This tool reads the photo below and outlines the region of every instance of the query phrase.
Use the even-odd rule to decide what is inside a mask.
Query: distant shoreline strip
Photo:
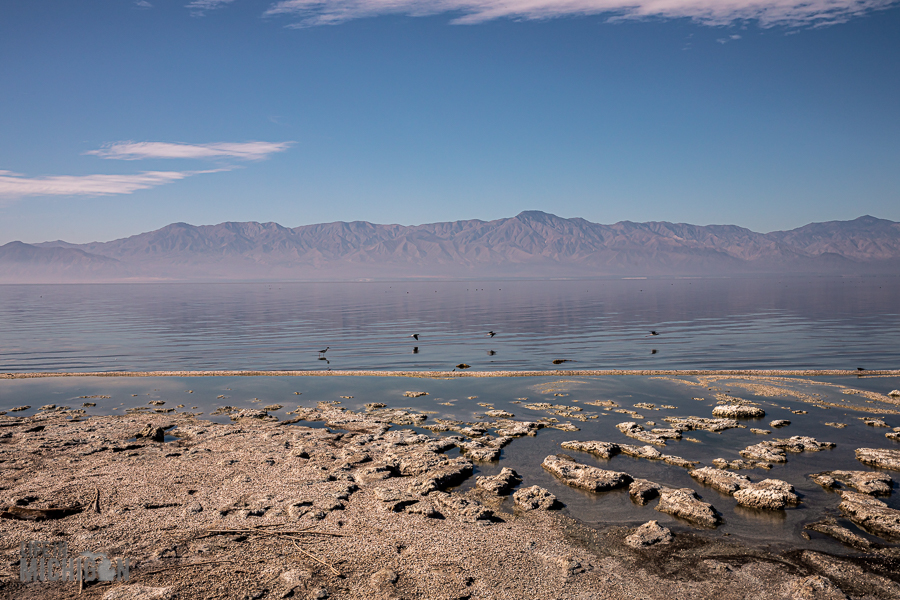
[[[804,369],[792,370],[774,369],[770,370],[754,369],[719,369],[715,370],[578,370],[466,371],[401,371],[379,370],[311,370],[301,371],[281,370],[275,371],[253,370],[169,371],[45,372],[0,373],[0,379],[27,379],[73,377],[349,377],[373,377],[440,378],[540,377],[605,376],[753,376],[757,377],[774,376],[817,376],[900,377],[900,369],[886,370],[838,370]]]

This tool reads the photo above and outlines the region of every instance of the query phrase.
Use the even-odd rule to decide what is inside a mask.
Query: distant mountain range
[[[853,220],[810,224],[796,229],[763,234],[733,225],[700,226],[665,222],[598,224],[579,218],[568,219],[537,211],[525,211],[514,217],[491,221],[471,220],[410,226],[373,224],[365,221],[341,222],[286,228],[276,223],[232,222],[199,227],[178,222],[151,232],[111,241],[76,244],[60,241],[31,244],[12,242],[0,247],[0,282],[302,280],[347,280],[403,278],[520,278],[750,274],[755,273],[900,274],[900,223],[866,216]]]

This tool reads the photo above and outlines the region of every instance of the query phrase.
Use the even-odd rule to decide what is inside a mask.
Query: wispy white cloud
[[[452,22],[459,24],[473,24],[500,18],[544,19],[568,16],[607,15],[612,20],[648,18],[689,18],[703,24],[719,26],[750,20],[757,21],[763,28],[777,25],[794,26],[818,26],[839,23],[874,10],[883,9],[897,4],[898,0],[278,0],[264,14],[268,16],[289,15],[301,19],[290,26],[301,27],[339,23],[353,19],[390,14],[422,16],[444,13],[459,14]]]
[[[76,195],[99,196],[126,194],[180,180],[196,174],[221,171],[225,169],[218,169],[210,171],[147,171],[136,174],[114,175],[98,174],[78,176],[56,176],[28,177],[8,171],[0,171],[0,198],[19,198],[31,196],[72,196]]]
[[[123,141],[104,145],[101,149],[86,152],[86,154],[108,159],[132,160],[170,158],[189,159],[221,159],[226,158],[244,160],[261,160],[267,158],[272,154],[287,150],[294,142],[259,142],[192,144],[161,142],[143,142]]]
[[[134,4],[139,8],[148,9],[153,7],[153,4],[152,4],[146,0],[136,0]]]
[[[191,16],[205,16],[205,12],[209,10],[214,10],[222,7],[234,1],[235,0],[193,0],[185,7],[191,10]]]
[[[722,38],[718,38],[716,41],[721,44],[724,44],[730,41],[741,39],[741,35],[734,34],[736,35],[731,35],[727,37]]]

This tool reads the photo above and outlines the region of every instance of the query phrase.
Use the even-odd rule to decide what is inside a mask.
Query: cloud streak
[[[261,160],[268,158],[272,154],[287,150],[294,142],[259,142],[192,144],[161,142],[139,142],[127,141],[107,144],[98,150],[89,151],[85,153],[107,159],[131,160],[152,159],[218,159]]]
[[[207,171],[147,171],[136,174],[114,175],[97,174],[80,176],[60,176],[28,177],[8,171],[0,171],[0,198],[21,198],[31,196],[102,196],[126,194],[180,180],[196,174],[222,171],[222,169]]]
[[[192,11],[190,15],[200,17],[205,16],[205,12],[209,10],[214,10],[222,7],[234,1],[235,0],[194,0],[185,6]]]
[[[720,26],[745,21],[757,21],[761,27],[782,26],[821,26],[844,22],[854,17],[897,4],[897,0],[280,0],[272,5],[264,14],[268,16],[288,15],[301,19],[290,26],[301,27],[339,23],[354,19],[392,14],[419,16],[452,13],[459,15],[452,21],[457,24],[474,24],[501,18],[536,20],[570,16],[607,15],[610,20],[653,18],[688,18],[706,25]]]

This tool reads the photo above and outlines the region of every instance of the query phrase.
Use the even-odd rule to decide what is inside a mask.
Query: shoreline
[[[449,439],[392,426],[393,410],[354,412],[323,402],[288,421],[276,421],[243,410],[223,425],[187,413],[107,415],[75,420],[52,414],[24,418],[11,426],[2,441],[4,509],[20,516],[4,516],[6,566],[0,570],[0,597],[24,600],[56,598],[181,600],[198,597],[223,599],[342,598],[457,600],[461,598],[556,598],[565,600],[652,598],[815,600],[825,598],[888,599],[900,593],[895,567],[899,555],[893,547],[836,555],[799,547],[782,551],[721,537],[713,530],[683,521],[668,524],[666,537],[628,541],[642,529],[631,522],[598,527],[583,524],[547,506],[519,506],[499,475],[467,491],[454,488],[477,466],[466,457],[447,454]],[[88,583],[82,591],[75,582],[20,582],[17,561],[20,541],[67,542],[72,552],[88,551],[131,558],[130,578],[126,581]],[[72,514],[35,521],[26,511],[71,507]],[[332,430],[305,426],[325,422]],[[535,483],[526,477],[521,490]],[[173,425],[176,436],[163,437]]]
[[[760,377],[783,376],[844,376],[867,377],[900,377],[900,369],[865,370],[829,369],[665,369],[661,370],[593,369],[560,369],[543,371],[530,370],[474,371],[405,371],[371,370],[225,370],[179,371],[170,370],[150,371],[53,372],[34,372],[0,373],[0,380],[75,377],[339,377],[471,378],[510,377],[636,376],[741,376]]]

